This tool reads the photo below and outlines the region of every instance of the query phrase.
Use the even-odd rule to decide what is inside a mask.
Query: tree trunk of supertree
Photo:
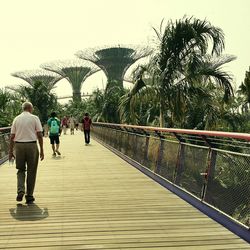
[[[81,102],[81,93],[79,92],[73,92],[73,102]]]

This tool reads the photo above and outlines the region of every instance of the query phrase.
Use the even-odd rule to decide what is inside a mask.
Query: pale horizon
[[[92,0],[91,2],[83,0],[62,1],[56,0],[21,0],[10,0],[1,3],[0,20],[2,25],[1,30],[0,50],[1,54],[1,67],[0,88],[10,85],[25,84],[23,80],[13,77],[9,74],[18,71],[38,69],[41,64],[53,61],[76,58],[74,55],[77,51],[98,46],[123,44],[142,45],[152,45],[156,39],[152,27],[158,28],[163,18],[166,24],[169,19],[181,19],[184,15],[207,20],[224,31],[225,35],[225,54],[235,55],[237,59],[223,68],[234,76],[234,84],[238,86],[244,79],[245,73],[249,68],[250,20],[248,13],[250,6],[250,1],[242,0],[230,2],[225,0],[217,1],[213,0],[204,2],[196,0],[187,1],[183,0],[172,1],[166,0],[133,0],[124,1],[116,0]],[[105,88],[106,78],[103,72],[98,72],[86,80],[83,85],[82,92],[90,93],[98,87]],[[69,83],[65,79],[57,82],[55,92],[60,96],[71,95],[72,91]]]

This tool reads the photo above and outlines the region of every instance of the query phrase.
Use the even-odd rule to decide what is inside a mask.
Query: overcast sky
[[[225,53],[237,56],[237,59],[225,68],[235,76],[235,82],[238,86],[244,79],[245,71],[249,69],[250,63],[250,0],[244,0],[233,1],[225,0],[119,0],[8,0],[0,2],[0,27],[1,31],[0,44],[0,60],[1,66],[0,87],[23,83],[23,81],[9,75],[10,73],[23,70],[38,69],[42,63],[60,59],[72,59],[76,51],[90,47],[106,45],[129,44],[151,44],[154,38],[152,27],[158,27],[162,19],[178,19],[186,15],[208,20],[215,26],[219,27],[224,30],[226,46]],[[105,74],[100,72],[91,77],[84,83],[82,91],[89,92],[98,86],[102,87],[106,82]],[[71,88],[65,79],[57,83],[56,93],[60,96],[71,94]]]

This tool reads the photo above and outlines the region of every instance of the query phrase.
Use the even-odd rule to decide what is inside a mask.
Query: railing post
[[[206,136],[202,136],[202,138],[206,143],[209,147],[207,162],[207,166],[205,172],[206,173],[201,173],[204,177],[204,181],[203,186],[201,192],[201,200],[204,201],[206,195],[209,178],[213,178],[214,176],[216,161],[217,153],[216,151],[212,149],[212,145],[211,143]]]
[[[209,173],[208,171],[209,175],[209,178],[214,178],[215,171],[216,161],[217,155],[217,151],[216,151],[212,149],[211,148],[211,153],[210,164]]]

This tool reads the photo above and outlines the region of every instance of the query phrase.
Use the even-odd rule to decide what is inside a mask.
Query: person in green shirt
[[[52,146],[53,154],[53,156],[56,156],[56,152],[58,155],[62,155],[61,154],[59,151],[60,139],[59,141],[60,129],[60,120],[56,117],[56,113],[54,112],[51,113],[51,118],[49,119],[47,123],[49,128],[49,134],[50,142]]]

